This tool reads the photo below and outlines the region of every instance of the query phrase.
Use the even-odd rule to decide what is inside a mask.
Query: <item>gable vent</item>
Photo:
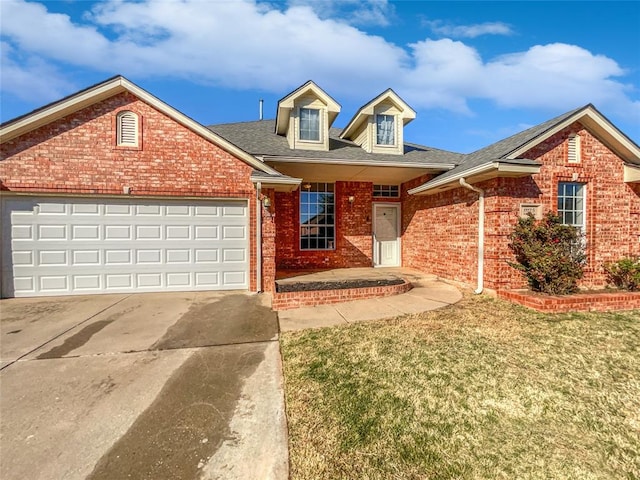
[[[568,163],[579,163],[581,159],[580,156],[580,152],[581,148],[580,143],[580,136],[573,134],[568,139]]]
[[[122,146],[138,146],[138,117],[135,113],[128,111],[119,113],[117,120],[117,145]]]

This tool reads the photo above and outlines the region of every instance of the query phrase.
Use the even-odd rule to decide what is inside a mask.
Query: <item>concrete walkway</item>
[[[324,305],[312,307],[305,307],[278,312],[280,328],[282,332],[325,327],[362,321],[389,318],[405,314],[419,313],[445,307],[456,303],[462,299],[462,294],[456,287],[437,279],[434,275],[425,274],[416,270],[404,268],[382,268],[378,269],[369,269],[376,278],[392,276],[404,278],[413,284],[414,288],[405,294],[373,299],[360,300],[330,305]],[[323,275],[328,278],[334,279],[340,274],[332,273]],[[352,278],[356,274],[355,269],[348,269]]]

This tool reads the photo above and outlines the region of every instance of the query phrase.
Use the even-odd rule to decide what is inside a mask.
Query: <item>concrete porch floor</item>
[[[321,270],[280,270],[276,272],[276,282],[279,284],[285,284],[301,282],[329,282],[353,280],[383,280],[399,278],[403,278],[403,274],[410,274],[413,270],[400,267],[392,267],[388,268],[345,268]]]
[[[456,303],[462,299],[462,294],[458,288],[439,279],[434,275],[403,267],[392,267],[388,268],[365,268],[337,269],[308,272],[299,271],[283,279],[277,282],[312,282],[358,280],[364,279],[370,280],[402,278],[412,283],[414,288],[408,292],[400,295],[334,304],[292,309],[278,312],[280,328],[282,332],[325,327],[362,321],[396,317],[401,315],[419,313],[445,307]]]

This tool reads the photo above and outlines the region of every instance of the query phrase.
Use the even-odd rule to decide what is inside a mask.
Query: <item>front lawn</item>
[[[282,335],[292,479],[417,479],[476,478],[493,479],[537,478],[553,479],[640,478],[640,312],[542,315],[504,301],[467,295],[460,304],[437,311],[393,319]]]

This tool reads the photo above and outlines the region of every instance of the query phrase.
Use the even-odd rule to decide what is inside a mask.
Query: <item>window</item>
[[[384,197],[395,198],[399,197],[399,187],[396,185],[373,185],[373,197]]]
[[[390,115],[376,115],[376,141],[378,145],[395,145],[395,137],[394,116]]]
[[[581,160],[581,147],[580,136],[573,134],[568,139],[568,163],[579,163]]]
[[[585,184],[573,182],[560,182],[558,186],[558,212],[563,224],[579,227],[584,233],[585,229]]]
[[[318,109],[300,108],[300,140],[311,141],[320,141],[320,112]]]
[[[130,111],[122,111],[117,116],[117,146],[125,146],[138,147],[138,116],[134,113]]]
[[[335,214],[334,185],[329,183],[309,183],[302,186],[300,197],[300,246],[301,250],[331,250],[335,248]]]

